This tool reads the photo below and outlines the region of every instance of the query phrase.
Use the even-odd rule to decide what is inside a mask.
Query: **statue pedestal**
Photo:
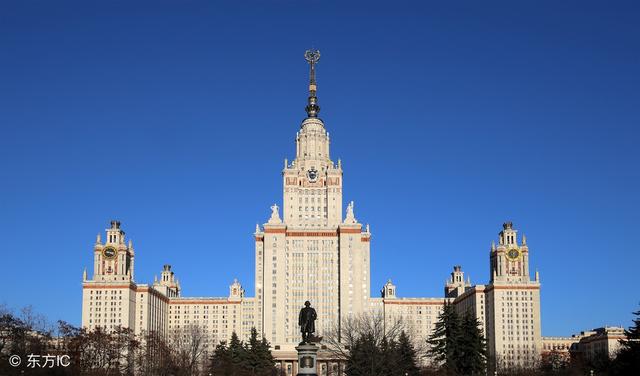
[[[303,343],[296,347],[298,354],[298,371],[297,376],[317,376],[316,368],[317,358],[317,353],[319,349],[315,344]]]

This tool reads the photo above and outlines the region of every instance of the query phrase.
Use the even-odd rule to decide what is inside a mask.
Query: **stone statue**
[[[274,205],[270,207],[272,211],[271,216],[268,222],[268,223],[273,224],[278,224],[282,223],[282,221],[279,214],[279,207],[274,202]]]
[[[349,224],[354,224],[358,223],[354,215],[354,202],[352,201],[347,205],[346,212],[346,216],[344,222],[344,223]]]
[[[311,339],[314,339],[313,334],[315,331],[315,320],[317,319],[317,315],[315,309],[310,306],[311,305],[309,301],[304,302],[305,307],[300,310],[299,317],[299,324],[302,336],[302,343],[310,343]]]

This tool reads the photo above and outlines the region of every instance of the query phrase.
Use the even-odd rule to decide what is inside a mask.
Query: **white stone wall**
[[[82,326],[90,330],[100,326],[108,330],[110,330],[118,326],[134,328],[133,320],[135,307],[135,293],[132,286],[128,284],[122,285],[102,282],[94,283],[87,281],[83,285],[82,320]]]
[[[487,318],[489,331],[488,342],[489,354],[497,359],[498,363],[506,366],[521,365],[525,366],[535,364],[539,359],[542,349],[542,343],[540,323],[540,304],[539,285],[533,284],[529,285],[488,285],[487,290],[487,299],[491,308],[490,314]]]
[[[407,333],[412,339],[415,345],[423,349],[426,345],[426,341],[433,331],[436,323],[445,303],[446,298],[393,298],[389,299],[385,298],[383,301],[385,323],[389,326],[393,325],[396,321],[400,320]]]

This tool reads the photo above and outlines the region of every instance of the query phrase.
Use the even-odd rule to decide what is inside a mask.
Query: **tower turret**
[[[165,264],[161,273],[160,281],[154,280],[154,287],[164,289],[165,296],[172,297],[179,297],[181,289],[179,282],[174,273],[171,269],[171,265]]]
[[[382,298],[396,298],[396,286],[392,283],[391,279],[389,279],[382,288],[381,293]]]
[[[96,241],[94,245],[94,269],[93,280],[100,281],[131,281],[133,278],[134,256],[132,247],[128,247],[125,242],[125,233],[121,228],[121,222],[113,219],[110,223],[110,228],[106,229],[107,236],[104,244],[103,244],[99,233],[96,237]]]
[[[244,296],[245,292],[241,285],[236,278],[233,282],[229,287],[229,300],[232,301],[237,301],[241,300]]]
[[[460,295],[466,291],[466,289],[471,287],[470,281],[464,282],[464,273],[460,265],[455,265],[452,270],[451,276],[445,285],[445,296],[448,297],[454,298]]]
[[[523,242],[519,245],[517,231],[513,226],[512,222],[508,221],[503,224],[503,228],[499,235],[499,243],[497,247],[492,244],[490,255],[491,270],[490,273],[491,282],[497,281],[510,282],[526,282],[530,281],[529,269],[528,248],[525,237],[523,237]]]

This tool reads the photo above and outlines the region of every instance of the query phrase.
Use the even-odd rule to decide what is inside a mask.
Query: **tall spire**
[[[309,118],[316,118],[320,110],[316,94],[317,89],[315,77],[315,64],[319,61],[320,57],[320,51],[311,49],[306,51],[304,55],[305,59],[310,65],[310,75],[309,92],[308,103],[305,109],[307,113]]]

